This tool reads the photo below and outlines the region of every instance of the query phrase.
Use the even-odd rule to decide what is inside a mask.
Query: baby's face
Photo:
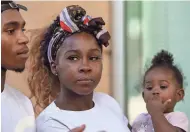
[[[171,102],[167,109],[173,109],[175,105],[178,100],[177,101],[177,96],[178,84],[173,73],[171,69],[160,67],[156,67],[152,69],[145,75],[144,82],[144,86],[143,90],[144,94],[144,99],[146,103],[149,99],[151,99],[155,97],[153,96],[157,96],[161,99],[162,103],[163,103],[169,99],[171,99]]]

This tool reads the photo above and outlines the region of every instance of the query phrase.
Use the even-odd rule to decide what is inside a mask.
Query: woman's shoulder
[[[57,108],[54,102],[53,102],[43,110],[38,116],[36,120],[37,121],[39,121],[44,120],[44,121],[50,117],[51,117],[51,115],[56,113],[57,109]]]
[[[108,104],[109,103],[118,105],[117,101],[112,97],[109,95],[105,93],[99,92],[94,92],[93,99],[95,101],[101,103],[107,103]]]
[[[95,92],[94,94],[93,101],[97,104],[103,108],[104,107],[105,109],[105,107],[115,112],[123,114],[122,110],[119,104],[114,98],[107,94],[99,92]]]
[[[107,98],[111,97],[111,96],[105,93],[99,92],[94,92],[93,97],[94,98],[106,98],[109,97]]]

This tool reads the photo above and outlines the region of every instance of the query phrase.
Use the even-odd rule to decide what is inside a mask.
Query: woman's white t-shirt
[[[86,128],[84,132],[130,132],[128,128],[128,121],[126,117],[124,115],[118,103],[113,98],[106,94],[94,92],[93,99],[95,106],[91,109],[83,111],[72,111],[62,110],[57,107],[54,102],[49,105],[38,117],[36,121],[37,128],[37,132],[68,132],[69,130],[82,125],[82,124],[86,124]]]

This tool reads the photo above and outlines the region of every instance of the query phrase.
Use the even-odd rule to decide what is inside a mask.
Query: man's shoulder
[[[31,101],[26,96],[16,89],[13,88],[7,85],[6,85],[4,90],[1,95],[1,112],[2,128],[3,128],[2,130],[7,132],[8,131],[15,131],[15,130],[20,128],[21,127],[27,127],[27,125],[30,125],[32,130],[35,129],[34,124],[34,118],[35,120],[33,108]]]
[[[5,83],[5,88],[1,95],[2,97],[6,99],[11,99],[7,97],[15,98],[19,98],[18,97],[22,99],[28,99],[24,94],[15,88],[13,88],[10,86],[6,84]]]
[[[23,94],[23,93],[18,90],[7,85],[5,85],[5,88],[1,95],[1,100],[2,108],[5,109],[11,109],[11,108],[15,109],[19,108],[20,109],[24,109],[24,111],[25,111],[30,115],[34,115],[32,103],[28,97]]]
[[[31,103],[30,99],[21,92],[15,88],[13,88],[10,86],[6,84],[5,87],[4,91],[1,93],[1,98],[3,103],[3,101],[9,101],[7,100],[11,101],[10,100],[14,102],[15,101],[19,101],[20,103],[20,101],[24,102]]]

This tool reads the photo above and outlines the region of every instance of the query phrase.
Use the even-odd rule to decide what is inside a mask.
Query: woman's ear
[[[183,88],[179,88],[178,90],[177,88],[176,97],[177,102],[181,101],[181,99],[182,101],[185,95],[184,89]]]
[[[57,65],[54,61],[52,62],[51,63],[51,67],[50,65],[52,73],[56,76],[58,75],[57,69]]]

